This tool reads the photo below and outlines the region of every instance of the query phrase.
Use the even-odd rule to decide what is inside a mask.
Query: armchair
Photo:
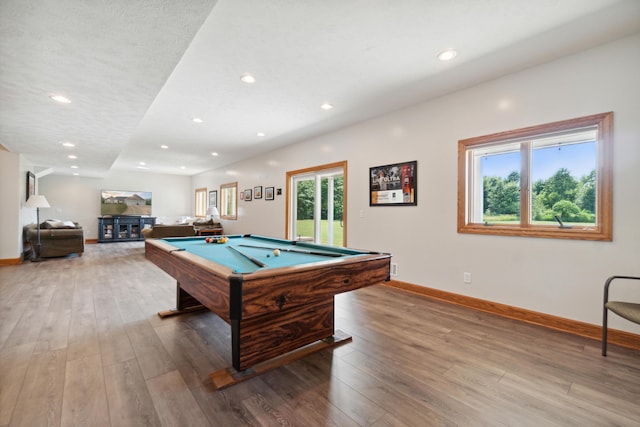
[[[640,277],[630,276],[611,276],[606,280],[604,288],[603,316],[602,337],[602,356],[606,356],[607,346],[607,325],[608,309],[625,319],[635,323],[640,324],[640,303],[621,301],[609,301],[609,289],[612,282],[617,279],[640,280]]]

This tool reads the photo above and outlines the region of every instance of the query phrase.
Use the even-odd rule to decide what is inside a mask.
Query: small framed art
[[[256,199],[261,199],[262,197],[262,191],[263,187],[261,186],[257,186],[255,187],[254,188],[253,197]]]
[[[217,209],[217,190],[211,190],[213,191],[209,191],[209,207],[216,207]]]
[[[274,187],[266,187],[265,190],[265,200],[274,200]]]
[[[251,201],[252,199],[252,190],[250,189],[245,189],[244,192],[244,201]]]
[[[28,171],[27,174],[26,195],[26,200],[28,200],[30,196],[35,195],[35,176],[32,172]]]

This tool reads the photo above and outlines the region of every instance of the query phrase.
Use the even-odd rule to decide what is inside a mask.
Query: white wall
[[[97,219],[100,215],[100,190],[149,191],[153,194],[152,215],[165,222],[173,222],[180,216],[192,215],[192,204],[191,178],[184,176],[155,174],[151,173],[119,172],[114,171],[104,178],[86,178],[79,176],[73,176],[51,175],[40,178],[38,183],[39,193],[45,195],[52,208],[40,210],[40,221],[50,218],[75,221],[81,224],[85,232],[85,239],[98,239],[98,223]]]
[[[391,252],[398,266],[399,280],[594,324],[601,324],[603,281],[612,274],[640,275],[640,229],[638,225],[640,201],[640,39],[637,35],[474,87],[218,170],[193,177],[192,190],[203,185],[215,190],[223,183],[238,181],[239,191],[259,185],[283,188],[283,195],[273,200],[240,201],[238,221],[224,221],[225,233],[256,233],[283,237],[285,233],[285,175],[287,171],[348,159],[348,246]],[[457,140],[587,115],[614,111],[614,242],[599,242],[457,234],[456,228],[457,190]],[[418,160],[418,207],[368,207],[368,169],[373,166],[412,160]],[[634,283],[616,290],[616,295],[640,300],[640,286]],[[611,327],[638,333],[640,328],[612,317]],[[463,272],[472,272],[472,284],[463,284]]]
[[[0,150],[0,198],[1,202],[0,207],[0,260],[17,259],[21,257],[23,251],[22,234],[23,224],[35,222],[36,214],[35,209],[25,207],[27,191],[26,186],[26,172],[34,170],[33,164],[21,155]]]
[[[14,259],[19,257],[21,253],[21,238],[19,222],[20,207],[24,205],[26,194],[26,178],[24,179],[25,185],[24,189],[20,192],[20,162],[19,155],[4,151],[0,149],[0,200],[3,200],[0,204],[0,259]]]

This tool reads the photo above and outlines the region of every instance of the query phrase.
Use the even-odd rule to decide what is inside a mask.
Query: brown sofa
[[[76,253],[81,256],[84,251],[84,236],[82,227],[78,224],[70,221],[62,221],[48,220],[40,224],[40,251],[39,256],[43,258],[64,256]],[[36,224],[25,225],[24,232],[25,242],[30,243],[32,250],[35,250],[38,241]]]
[[[196,219],[193,223],[197,233],[201,230],[214,230],[218,233],[215,234],[223,234],[223,228],[221,223],[213,220],[213,219],[206,220],[204,219]]]
[[[142,233],[145,239],[150,238],[182,237],[191,236],[196,235],[196,228],[192,225],[181,225],[156,225],[150,228],[143,229]]]

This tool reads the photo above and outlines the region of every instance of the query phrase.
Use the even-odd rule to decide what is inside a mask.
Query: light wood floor
[[[353,336],[353,343],[317,354],[225,390],[213,391],[207,374],[230,365],[230,328],[212,313],[196,313],[160,320],[155,313],[174,306],[175,282],[144,257],[143,243],[87,245],[85,255],[0,268],[0,426],[113,426],[148,425],[179,426],[427,426],[431,425],[490,426],[640,426],[640,352],[611,346],[607,358],[600,357],[600,343],[454,306],[377,285],[337,297],[335,326]]]

